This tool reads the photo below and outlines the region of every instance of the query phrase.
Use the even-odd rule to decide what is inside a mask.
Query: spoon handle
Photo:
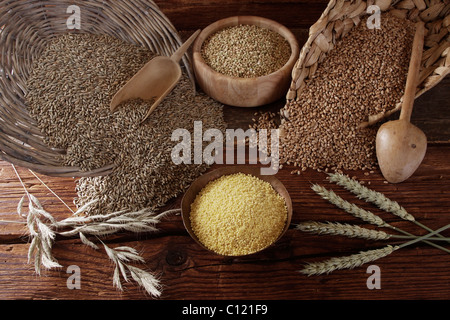
[[[425,28],[425,24],[422,22],[418,22],[416,25],[416,30],[413,44],[411,57],[408,74],[404,97],[403,98],[402,110],[400,116],[400,120],[405,120],[409,122],[411,118],[420,73],[420,69],[423,52],[424,40]]]
[[[171,59],[177,62],[179,62],[182,58],[188,49],[192,44],[198,36],[200,34],[201,30],[197,30],[179,49],[171,56]]]

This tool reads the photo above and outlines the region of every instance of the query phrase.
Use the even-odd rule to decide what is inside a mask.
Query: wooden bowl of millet
[[[256,16],[235,16],[215,22],[204,29],[193,44],[193,66],[196,78],[199,85],[205,93],[214,99],[226,105],[237,107],[256,107],[272,103],[284,97],[288,91],[292,79],[291,72],[299,56],[300,49],[296,38],[290,30],[276,21]],[[237,46],[230,45],[230,41],[224,44],[228,48],[228,52],[223,48],[217,47],[207,52],[207,46],[211,44],[211,39],[220,32],[224,30],[243,26],[272,31],[286,41],[280,46],[289,51],[283,51],[283,59],[275,59],[279,52],[265,51],[271,59],[262,59],[263,64],[268,60],[276,62],[281,61],[282,65],[272,64],[271,67],[279,67],[274,70],[267,68],[266,73],[257,72],[244,74],[246,70],[252,69],[243,67],[242,63],[246,59],[239,59],[231,60],[237,63],[236,69],[228,65],[230,73],[220,69],[219,65],[227,66],[226,62],[222,64],[216,62],[214,66],[206,52],[215,54],[220,52],[225,55],[228,60],[232,59],[230,54]],[[252,34],[244,33],[241,38],[252,39]],[[253,37],[257,41],[266,41],[261,38]],[[256,68],[262,64],[255,63]]]
[[[261,169],[255,166],[225,166],[206,173],[194,181],[183,197],[181,206],[182,208],[182,218],[184,226],[191,237],[197,244],[205,250],[217,255],[228,257],[238,257],[251,256],[266,250],[275,245],[285,234],[288,230],[290,226],[293,213],[293,208],[292,201],[288,192],[284,185],[274,175],[262,175],[260,170]],[[281,196],[284,201],[286,208],[286,219],[284,225],[277,238],[272,242],[266,246],[262,247],[258,250],[250,253],[240,254],[224,254],[210,248],[203,243],[193,229],[191,222],[191,206],[202,191],[208,184],[222,177],[233,175],[235,174],[245,174],[261,180],[269,184],[278,195]],[[234,236],[230,235],[230,239]]]

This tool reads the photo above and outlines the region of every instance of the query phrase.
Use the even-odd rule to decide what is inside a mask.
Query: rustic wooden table
[[[318,183],[333,189],[340,195],[380,215],[394,225],[421,236],[427,232],[412,224],[398,219],[356,199],[341,188],[329,184],[324,173],[310,170],[299,176],[290,174],[292,168],[286,167],[276,175],[285,185],[293,200],[294,212],[291,228],[275,247],[247,258],[224,258],[204,251],[189,236],[183,227],[181,216],[172,216],[163,221],[158,234],[124,234],[105,240],[111,247],[125,245],[135,247],[146,260],[148,269],[158,274],[164,287],[161,300],[192,299],[319,300],[347,299],[448,299],[450,295],[450,255],[422,243],[398,251],[376,262],[351,270],[336,271],[328,275],[306,277],[298,272],[305,263],[382,247],[387,243],[339,237],[309,235],[293,229],[296,223],[310,220],[333,221],[361,223],[317,196],[310,188],[313,183]],[[75,239],[56,239],[53,254],[63,266],[61,270],[44,272],[39,278],[34,272],[34,267],[27,262],[28,241],[26,228],[21,223],[0,223],[0,299],[149,299],[142,289],[131,283],[126,284],[124,293],[112,287],[113,267],[104,252],[92,250]],[[349,173],[402,205],[421,222],[435,230],[450,223],[450,78],[446,78],[442,83],[417,101],[413,121],[430,139],[428,152],[422,165],[413,177],[404,183],[396,185],[385,184],[379,170],[367,176],[363,170]],[[301,43],[305,40],[306,28],[318,18],[327,2],[318,1],[311,4],[275,1],[243,4],[239,1],[214,1],[203,7],[200,1],[157,1],[180,30],[191,30],[223,17],[239,14],[254,14],[276,19],[294,29]],[[18,202],[25,192],[12,166],[5,162],[0,162],[0,221],[24,221],[16,214]],[[18,172],[25,185],[58,220],[70,216],[70,211],[27,169],[18,167]],[[37,175],[71,207],[75,195],[75,179],[55,178]],[[247,128],[255,111],[226,107],[224,113],[230,128]],[[69,290],[67,286],[67,268],[74,265],[81,269],[81,290]],[[368,265],[377,265],[380,269],[381,288],[372,290],[367,287]],[[181,197],[170,202],[167,208],[180,208]],[[257,110],[275,110],[284,104],[280,102]],[[187,13],[196,12],[195,18],[186,19]],[[213,5],[219,10],[210,10]]]

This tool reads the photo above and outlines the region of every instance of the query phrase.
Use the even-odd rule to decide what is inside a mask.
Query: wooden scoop
[[[376,151],[379,165],[383,175],[388,182],[393,183],[399,183],[404,181],[411,177],[423,161],[427,148],[427,138],[423,132],[418,128],[410,123],[411,116],[418,83],[423,50],[425,29],[423,21],[416,24],[416,31],[405,92],[403,99],[402,108],[399,120],[388,122],[381,126],[377,134],[376,143]]]
[[[160,56],[155,58],[150,61],[129,80],[116,94],[113,98],[110,107],[112,112],[116,111],[118,107],[121,103],[131,99],[138,99],[147,100],[156,99],[152,105],[142,121],[145,121],[156,108],[173,89],[177,84],[182,76],[182,72],[179,63],[183,56],[194,41],[198,36],[201,30],[197,30],[171,57]]]

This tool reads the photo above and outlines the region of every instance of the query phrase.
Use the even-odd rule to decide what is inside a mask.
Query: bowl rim
[[[282,182],[274,176],[260,175],[260,166],[241,165],[236,166],[227,166],[221,167],[206,173],[196,179],[184,194],[181,201],[181,214],[184,227],[192,239],[205,250],[219,256],[234,258],[251,256],[262,252],[272,247],[281,240],[289,229],[291,224],[293,213],[293,209],[292,200],[286,188]],[[273,188],[285,201],[287,212],[287,217],[285,225],[279,236],[277,238],[273,243],[255,252],[243,255],[224,255],[207,248],[198,238],[193,231],[190,222],[190,209],[193,202],[202,189],[210,182],[227,175],[235,174],[240,173],[249,174],[269,183],[270,183]],[[192,198],[192,201],[188,202],[189,198]]]
[[[247,15],[240,16],[233,16],[219,20],[205,27],[194,42],[192,52],[193,50],[193,64],[199,63],[214,76],[217,77],[234,81],[253,81],[260,79],[270,78],[282,74],[287,71],[291,72],[292,67],[290,67],[291,64],[295,64],[299,57],[300,53],[300,46],[298,41],[290,29],[278,22],[270,19],[259,16]],[[227,26],[217,29],[218,25],[233,23],[229,26],[246,25],[254,25],[254,23],[245,23],[250,20],[254,20],[265,23],[264,27],[280,34],[283,38],[287,40],[291,49],[291,54],[289,60],[279,69],[269,74],[258,77],[234,77],[219,72],[210,67],[203,58],[201,51],[205,40],[214,33],[228,27]],[[278,27],[278,29],[283,31],[283,34],[266,26]]]

